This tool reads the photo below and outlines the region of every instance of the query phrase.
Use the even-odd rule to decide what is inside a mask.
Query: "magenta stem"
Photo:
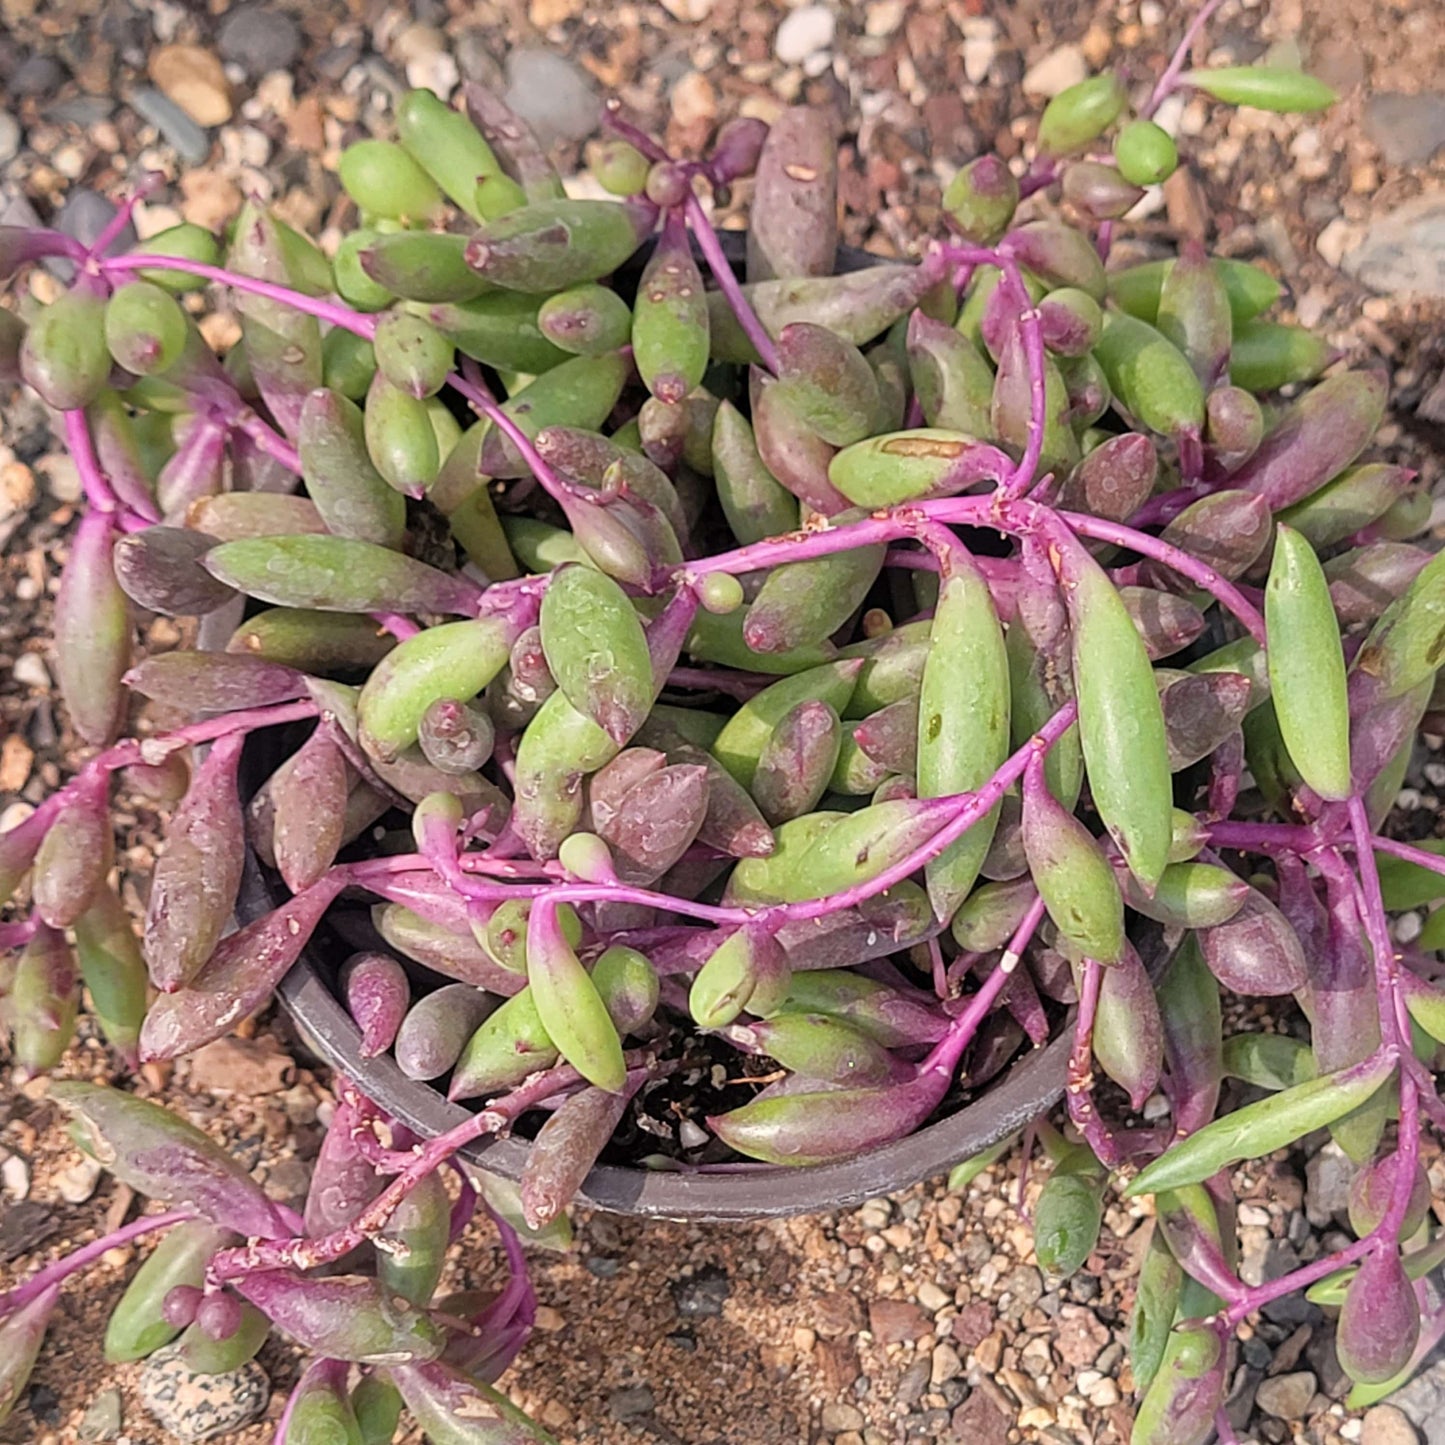
[[[774,376],[779,372],[779,359],[774,341],[762,324],[745,296],[719,241],[717,234],[700,201],[695,195],[689,194],[685,203],[685,214],[711,272],[737,320],[758,353],[765,368]]]
[[[1059,511],[1058,516],[1077,534],[1113,543],[1158,560],[1211,593],[1238,619],[1262,646],[1266,644],[1264,621],[1258,610],[1236,587],[1213,568],[1173,545],[1124,525],[1077,513]]]
[[[394,1211],[421,1180],[457,1153],[462,1147],[483,1135],[501,1133],[520,1115],[558,1093],[585,1082],[575,1069],[563,1064],[538,1073],[461,1124],[417,1146],[405,1156],[405,1163],[390,1183],[352,1222],[327,1236],[252,1242],[216,1253],[207,1269],[207,1283],[213,1287],[248,1274],[271,1269],[312,1269],[342,1257],[384,1228]],[[649,1065],[652,1057],[641,1050],[625,1055],[630,1068]]]
[[[77,409],[63,412],[63,421],[67,446],[76,464],[86,501],[91,510],[102,513],[116,513],[120,508],[114,492],[100,467],[84,410]]]
[[[1372,843],[1373,833],[1368,820],[1363,799],[1356,794],[1348,800],[1348,812],[1354,837],[1361,912],[1374,963],[1383,1042],[1394,1045],[1403,1053],[1410,1048],[1411,1030],[1399,979],[1399,960],[1391,940]]]
[[[179,257],[139,253],[132,253],[121,256],[97,258],[96,264],[102,272],[127,272],[152,268],[185,272],[251,294],[278,302],[370,340],[375,336],[376,318],[353,310],[340,304],[312,297],[288,287],[235,273],[224,268]]]
[[[130,222],[138,204],[158,191],[165,181],[164,173],[157,171],[150,171],[143,177],[130,194],[119,206],[116,213],[101,231],[86,252],[88,259],[102,256]]]
[[[488,391],[478,374],[471,378],[453,373],[448,376],[446,384],[461,395],[511,441],[537,480],[554,500],[562,502],[571,500],[572,491],[537,451],[532,441]]]
[[[1440,856],[1406,843],[1374,833],[1369,840],[1369,847],[1373,850],[1408,861],[1438,874],[1445,875],[1445,856]]]
[[[1046,423],[1046,383],[1044,346],[1039,312],[1032,304],[1017,261],[1004,257],[1002,283],[1014,305],[1024,349],[1030,384],[1030,423],[1028,440],[1023,454],[1006,483],[1000,483],[999,500],[1011,500],[1022,496],[1033,483],[1042,452]]]
[[[136,1239],[194,1218],[189,1211],[173,1211],[163,1214],[142,1217],[86,1245],[43,1269],[22,1284],[0,1297],[0,1319],[29,1303],[48,1289],[97,1260],[111,1249],[121,1247]]]
[[[1077,720],[1077,705],[1071,702],[1059,711],[1006,761],[987,783],[977,790],[940,798],[934,801],[953,811],[949,820],[922,845],[874,878],[822,899],[773,906],[766,915],[775,920],[801,921],[825,916],[835,911],[851,907],[895,886],[944,851],[998,804],[1009,787],[1020,777],[1033,759],[1042,759],[1052,746]]]
[[[1148,100],[1139,112],[1142,118],[1148,119],[1152,118],[1164,100],[1176,88],[1179,77],[1188,61],[1190,51],[1206,25],[1224,0],[1207,0],[1192,20],[1165,70],[1154,87]]]

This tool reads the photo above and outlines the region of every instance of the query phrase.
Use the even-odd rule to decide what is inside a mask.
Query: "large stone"
[[[1361,245],[1342,258],[1342,268],[1375,292],[1445,298],[1445,191],[1433,190],[1405,203],[1371,225]]]
[[[185,1442],[198,1442],[226,1434],[263,1416],[269,1399],[270,1385],[264,1370],[252,1360],[237,1370],[216,1374],[196,1374],[180,1356],[180,1346],[168,1346],[149,1357],[143,1369],[138,1387],[141,1404],[163,1429]]]
[[[521,49],[511,53],[506,61],[509,86],[504,98],[507,104],[530,125],[544,148],[563,141],[572,142],[584,139],[596,128],[599,118],[599,100],[590,78],[568,59],[551,51],[536,49]]]
[[[1424,1445],[1445,1445],[1445,1348],[1438,1345],[1423,1367],[1408,1384],[1391,1396],[1390,1403],[1416,1426]]]
[[[1362,1424],[1361,1445],[1418,1445],[1419,1437],[1407,1416],[1393,1404],[1381,1404],[1366,1412]]]
[[[1388,163],[1403,166],[1421,165],[1429,160],[1445,143],[1445,94],[1434,92],[1407,94],[1385,92],[1371,97],[1365,105],[1363,128]]]

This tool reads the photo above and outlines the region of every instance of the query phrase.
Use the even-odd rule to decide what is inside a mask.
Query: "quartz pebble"
[[[836,17],[826,5],[807,5],[789,13],[779,26],[775,40],[774,51],[778,60],[787,65],[801,64],[811,56],[832,46],[836,29]]]
[[[1022,89],[1029,95],[1050,98],[1087,78],[1088,66],[1083,52],[1077,45],[1067,44],[1057,48],[1030,67],[1022,79]]]

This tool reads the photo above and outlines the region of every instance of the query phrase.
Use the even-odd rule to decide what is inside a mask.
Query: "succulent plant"
[[[454,1203],[438,1172],[463,1145],[545,1107],[519,1190],[530,1225],[557,1218],[629,1109],[698,1059],[773,1059],[783,1077],[712,1117],[669,1167],[843,1160],[913,1132],[1031,1042],[1071,1028],[1067,1120],[1037,1214],[1041,1263],[1077,1269],[1097,1238],[1108,1179],[1158,1210],[1135,1323],[1140,1441],[1203,1441],[1223,1404],[1231,1334],[1260,1305],[1304,1286],[1341,1303],[1340,1360],[1374,1399],[1445,1331],[1411,1284],[1440,1252],[1418,1232],[1418,1128],[1445,1115],[1433,1085],[1445,1008],[1428,945],[1396,947],[1385,909],[1445,898],[1445,858],[1380,833],[1436,684],[1445,566],[1412,540],[1424,523],[1411,473],[1364,456],[1387,400],[1377,373],[1342,368],[1310,333],[1264,316],[1281,291],[1265,271],[1186,245],[1177,257],[1108,269],[1114,225],[1178,160],[1153,114],[1175,89],[1281,110],[1318,109],[1330,92],[1297,71],[1182,68],[1207,6],[1147,98],[1105,73],[1050,101],[1027,169],[977,157],[947,187],[947,236],[920,239],[921,260],[838,273],[833,138],[804,111],[724,126],[704,160],[674,158],[610,109],[593,173],[614,199],[572,198],[523,124],[474,86],[464,116],[423,91],[402,99],[396,139],[358,142],[339,163],[359,223],[332,257],[255,205],[223,240],[185,225],[123,255],[46,230],[0,229],[4,273],[55,254],[79,263],[72,289],[0,331],[1,356],[58,414],[87,495],[56,605],[59,677],[74,729],[94,750],[74,778],[0,839],[0,892],[17,900],[0,1000],[23,1068],[54,1066],[67,1044],[82,979],[121,1061],[175,1059],[261,1009],[340,897],[369,900],[368,943],[337,979],[367,1057],[392,1049],[403,1071],[485,1104],[449,1134],[415,1142],[345,1079],[303,1219],[271,1203],[214,1144],[156,1106],[93,1085],[57,1085],[97,1158],[171,1211],[121,1231],[170,1230],[116,1310],[117,1359],[181,1336],[203,1368],[227,1368],[259,1346],[269,1321],[319,1356],[294,1392],[278,1440],[391,1439],[401,1401],[436,1441],[544,1439],[491,1386],[529,1330],[533,1305],[515,1235],[502,1224],[514,1275],[493,1301],[432,1304],[444,1252],[478,1204],[466,1182]],[[1227,1169],[1328,1127],[1362,1169],[1356,1243],[1258,1287],[1237,1276]],[[139,946],[109,879],[107,796],[117,770],[161,767],[204,744],[156,869]],[[1,1413],[28,1369],[59,1282],[112,1238],[40,1273],[2,1299]],[[188,616],[236,613],[225,649],[131,658],[137,612]],[[1298,998],[1310,1035],[1222,1034],[1221,992]],[[744,280],[737,276],[699,194],[756,173]],[[242,320],[237,347],[214,357],[176,294],[210,282],[229,288]],[[248,847],[291,897],[227,936]],[[119,740],[135,695],[193,714],[169,734]],[[261,732],[286,739],[268,778],[248,797],[241,764]],[[369,1245],[369,1273],[316,1275]]]

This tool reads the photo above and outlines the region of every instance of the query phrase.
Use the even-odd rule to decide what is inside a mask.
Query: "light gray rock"
[[[569,60],[551,51],[538,49],[520,49],[511,53],[507,60],[508,88],[504,97],[507,104],[530,125],[545,148],[562,141],[581,141],[596,129],[599,119],[599,100],[590,78]]]
[[[792,11],[783,19],[776,34],[774,48],[777,59],[787,65],[800,64],[814,54],[827,50],[833,44],[836,28],[836,19],[832,10],[821,4],[811,4]]]
[[[110,1387],[97,1395],[88,1407],[76,1431],[82,1440],[103,1442],[115,1439],[120,1433],[122,1422],[122,1403],[119,1391]]]
[[[1405,166],[1419,165],[1429,160],[1445,143],[1445,94],[1434,92],[1407,94],[1385,92],[1371,97],[1366,103],[1363,119],[1364,132],[1379,148],[1384,159],[1391,164]]]
[[[1342,268],[1371,289],[1383,293],[1445,297],[1445,191],[1433,190],[1411,200],[1372,224],[1360,245],[1342,258]]]
[[[1445,1445],[1445,1347],[1437,1346],[1422,1368],[1409,1383],[1390,1397],[1390,1402],[1416,1427],[1423,1445]]]
[[[1332,1140],[1313,1155],[1306,1166],[1306,1185],[1305,1208],[1309,1223],[1319,1230],[1332,1224],[1335,1215],[1346,1212],[1350,1185],[1357,1167]]]

